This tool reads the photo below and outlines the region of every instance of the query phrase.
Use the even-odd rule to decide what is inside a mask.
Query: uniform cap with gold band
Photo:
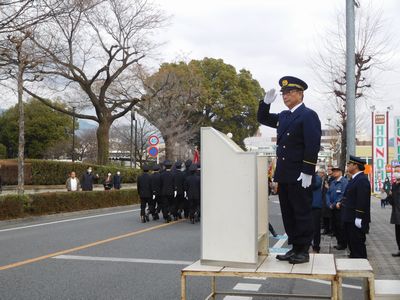
[[[348,162],[360,165],[360,166],[364,166],[366,163],[367,162],[363,159],[352,155],[349,156],[349,160]]]
[[[308,88],[308,85],[302,80],[298,78],[291,76],[283,76],[279,81],[279,85],[281,86],[281,90],[280,91],[296,89],[304,91],[305,90]]]

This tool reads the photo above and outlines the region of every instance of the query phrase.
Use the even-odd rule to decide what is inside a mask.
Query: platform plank
[[[312,273],[314,258],[314,254],[310,254],[309,257],[309,261],[308,263],[294,264],[293,268],[292,269],[292,274],[310,274]]]
[[[256,271],[256,273],[277,273],[290,274],[292,270],[293,266],[294,265],[290,264],[286,261],[278,261],[274,255],[269,255],[264,261],[261,265]]]
[[[368,271],[373,271],[372,267],[367,259],[336,259],[336,268],[338,272],[350,272],[355,271],[353,272]]]
[[[258,261],[257,265],[252,268],[239,268],[229,267],[225,267],[220,271],[223,272],[227,272],[242,273],[240,272],[247,273],[254,273],[260,266],[265,260],[267,256],[258,256]]]
[[[314,256],[314,260],[313,265],[312,274],[320,274],[335,275],[336,273],[335,263],[334,256],[333,254],[315,254]]]
[[[188,266],[183,269],[182,271],[187,272],[219,272],[224,268],[219,266],[214,266],[204,265],[200,263],[200,260],[197,261],[191,265]]]

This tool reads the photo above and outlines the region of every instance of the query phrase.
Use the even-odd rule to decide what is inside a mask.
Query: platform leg
[[[181,300],[186,300],[186,275],[185,277],[184,273],[181,273]]]
[[[337,300],[338,298],[338,293],[339,287],[338,289],[339,284],[338,286],[338,281],[335,279],[331,281],[331,299],[333,300]]]
[[[217,299],[215,298],[216,294],[216,280],[215,276],[212,276],[211,279],[211,289],[212,295],[211,299],[213,300]]]
[[[374,286],[374,278],[372,277],[367,277],[369,278],[364,278],[364,299],[373,300],[374,300],[375,295]]]
[[[337,299],[339,300],[343,300],[342,289],[342,277],[338,276],[337,283],[338,281],[338,286],[337,291],[338,289],[337,296],[338,294]]]

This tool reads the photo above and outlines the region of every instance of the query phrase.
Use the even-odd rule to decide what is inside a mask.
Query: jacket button
[[[283,157],[282,160],[285,160],[285,157]]]
[[[291,133],[287,133],[287,136],[291,135],[289,134]]]
[[[286,148],[285,144],[283,147],[284,148]]]

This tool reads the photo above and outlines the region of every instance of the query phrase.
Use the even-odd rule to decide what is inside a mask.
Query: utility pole
[[[72,153],[71,158],[72,156],[72,161],[74,164],[75,158],[74,154],[75,150],[75,125],[76,119],[75,112],[76,108],[74,105],[72,108],[73,112],[73,116],[72,133]]]
[[[136,161],[137,148],[137,144],[138,146],[137,141],[137,119],[135,118],[135,114],[134,114],[135,130],[135,140],[134,145],[135,143],[134,159],[134,166],[136,169],[137,159]]]
[[[135,113],[133,107],[131,110],[131,114],[130,131],[130,166],[132,169],[133,165],[133,120],[135,120]]]
[[[355,19],[354,8],[355,4],[354,0],[346,0],[346,109],[347,113],[346,136],[346,160],[349,160],[349,154],[356,155],[356,149],[355,142],[356,138],[355,129]]]

